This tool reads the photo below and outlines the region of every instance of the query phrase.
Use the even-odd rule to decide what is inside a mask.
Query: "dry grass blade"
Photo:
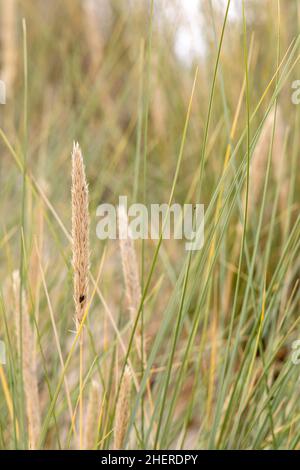
[[[124,207],[120,206],[118,210],[119,224],[120,252],[121,251],[122,264],[128,307],[132,317],[134,320],[134,315],[137,311],[139,307],[141,298],[141,292],[138,269],[136,254],[128,223],[128,219]]]

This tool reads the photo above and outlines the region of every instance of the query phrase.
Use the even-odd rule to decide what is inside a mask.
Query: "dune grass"
[[[14,46],[13,62],[5,65],[13,79],[6,105],[1,106],[0,129],[1,162],[0,287],[0,338],[6,346],[6,364],[0,365],[0,449],[114,449],[300,449],[299,367],[292,362],[293,342],[300,338],[299,319],[300,220],[299,215],[299,139],[300,107],[291,103],[292,82],[300,78],[299,2],[271,1],[241,3],[241,16],[234,20],[228,15],[232,7],[230,0],[220,9],[209,0],[201,1],[205,55],[185,65],[173,51],[177,26],[155,2],[138,2],[139,6],[123,9],[123,2],[111,0],[105,24],[99,20],[99,31],[81,0],[49,3],[19,0],[9,34]],[[96,207],[104,201],[117,205],[119,195],[127,195],[129,203],[205,203],[205,243],[200,251],[188,252],[182,240],[148,240],[120,245],[118,240],[100,241],[96,235]],[[76,306],[73,297],[74,265],[72,249],[72,142],[80,142],[86,174],[84,208],[89,210],[80,221],[85,237],[84,280],[75,285]],[[34,434],[32,438],[32,404],[28,396],[28,379],[35,381]],[[19,278],[18,293],[13,279],[17,270]],[[29,330],[31,345],[25,339]],[[90,218],[90,233],[85,233]]]

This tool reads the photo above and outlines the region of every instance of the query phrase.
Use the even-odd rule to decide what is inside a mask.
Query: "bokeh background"
[[[127,345],[132,325],[127,310],[118,242],[102,242],[96,238],[96,207],[103,202],[117,204],[119,195],[128,195],[129,202],[164,203],[168,202],[184,135],[183,155],[173,200],[181,204],[198,202],[199,191],[207,212],[205,249],[192,260],[178,339],[172,343],[188,255],[182,241],[163,241],[145,300],[144,333],[149,369],[145,375],[133,355],[138,381],[147,376],[147,393],[133,393],[131,422],[126,444],[130,447],[154,447],[157,428],[160,447],[207,448],[299,448],[299,408],[297,392],[299,369],[290,362],[291,343],[298,338],[299,292],[299,106],[292,103],[293,81],[300,79],[299,54],[300,5],[298,1],[245,0],[245,37],[241,0],[231,0],[217,69],[215,73],[227,1],[164,0],[151,2],[144,0],[1,0],[0,79],[6,83],[6,104],[0,106],[0,233],[1,337],[7,345],[7,364],[1,368],[0,407],[0,447],[5,448],[28,448],[26,412],[20,398],[20,375],[14,328],[15,301],[12,289],[12,272],[21,272],[35,344],[43,437],[41,448],[78,447],[77,435],[70,430],[68,404],[62,387],[54,407],[56,418],[46,419],[62,371],[50,313],[54,314],[62,355],[66,359],[75,336],[70,235],[71,225],[71,153],[74,140],[81,144],[89,184],[91,271],[95,279],[102,264],[99,288],[89,313],[86,355],[86,401],[93,377],[101,383],[104,412],[97,438],[97,449],[111,446],[116,394],[124,357],[107,311],[108,307]],[[150,271],[157,244],[153,241],[136,245],[142,290]],[[78,398],[78,355],[75,351],[66,374],[74,408]],[[250,171],[247,225],[243,240],[248,156]],[[196,72],[197,77],[186,134],[184,128]],[[167,372],[171,346],[176,345],[169,380]],[[251,118],[248,149],[246,94]],[[166,416],[159,410],[165,393],[168,398]],[[248,59],[248,81],[245,72],[245,51]]]

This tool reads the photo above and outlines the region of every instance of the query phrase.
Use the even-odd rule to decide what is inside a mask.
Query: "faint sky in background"
[[[202,32],[203,18],[201,18],[201,12],[200,8],[201,2],[209,2],[210,0],[154,0],[154,7],[157,12],[157,16],[159,19],[162,12],[162,18],[167,18],[170,22],[176,31],[175,38],[175,51],[178,57],[188,65],[193,61],[205,53],[205,42]],[[84,7],[93,15],[97,15],[100,26],[104,31],[108,29],[111,21],[111,13],[110,0],[82,0]],[[231,0],[228,18],[230,21],[238,17],[241,13],[242,0]],[[151,0],[127,0],[126,8],[136,9],[142,2],[149,7]],[[217,8],[225,13],[228,0],[211,0],[213,8]]]
[[[168,0],[166,4],[166,11],[171,20],[177,19],[177,30],[175,48],[176,53],[180,59],[187,63],[189,63],[205,53],[205,45],[203,36],[201,32],[201,21],[200,6],[201,0]],[[232,0],[231,3],[228,16],[229,20],[236,19],[241,10],[241,0]],[[225,15],[227,0],[212,0],[213,7],[217,6],[223,10]]]

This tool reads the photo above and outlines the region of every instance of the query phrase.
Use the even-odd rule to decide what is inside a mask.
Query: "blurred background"
[[[93,207],[103,200],[110,202],[115,199],[114,195],[123,193],[135,198],[140,197],[141,186],[137,182],[137,161],[144,151],[144,123],[140,124],[148,107],[147,152],[147,197],[164,201],[169,193],[181,139],[184,122],[196,68],[199,73],[193,104],[180,182],[176,189],[176,197],[180,200],[193,197],[193,178],[200,158],[216,55],[227,1],[167,0],[154,3],[150,59],[148,51],[150,24],[150,3],[145,0],[131,0],[125,3],[117,0],[68,0],[64,2],[41,0],[1,2],[1,78],[7,86],[7,104],[1,107],[2,128],[14,146],[22,146],[24,87],[22,18],[26,21],[28,76],[27,128],[28,164],[38,178],[45,181],[49,193],[64,221],[68,224],[68,185],[65,180],[68,175],[70,149],[74,139],[79,141],[85,154]],[[224,39],[211,119],[205,183],[203,190],[204,203],[209,200],[221,172],[232,121],[244,79],[241,1],[232,0]],[[250,70],[250,97],[255,107],[276,71],[277,51],[276,41],[277,1],[246,1],[249,44],[252,39]],[[297,34],[299,15],[298,1],[280,2],[281,17],[279,62]],[[2,208],[18,197],[19,190],[13,167],[2,149],[1,173],[3,193]],[[291,103],[291,84],[297,77],[297,66],[282,88],[280,95],[280,104],[286,127],[292,126],[296,108]],[[254,120],[253,134],[266,111],[272,87]],[[236,136],[245,126],[245,106],[240,112]],[[19,215],[9,210],[6,215],[13,218]]]
[[[39,370],[46,365],[47,372],[39,372],[39,391],[44,416],[49,408],[49,392],[45,384],[45,374],[54,388],[59,360],[53,357],[53,336],[47,298],[49,294],[58,329],[63,355],[67,355],[74,336],[70,234],[71,224],[71,153],[74,139],[82,148],[89,186],[91,226],[91,272],[96,277],[103,256],[101,290],[118,324],[128,332],[119,246],[114,242],[103,243],[96,238],[96,207],[103,202],[117,204],[119,195],[127,195],[130,202],[161,203],[168,202],[182,141],[184,127],[196,72],[197,77],[179,175],[174,194],[174,202],[193,203],[198,201],[199,169],[202,165],[201,202],[207,207],[206,234],[216,255],[210,276],[210,289],[206,290],[207,261],[203,253],[193,271],[190,301],[186,308],[185,327],[173,362],[181,363],[192,322],[201,306],[201,316],[192,343],[192,357],[185,370],[176,398],[175,424],[166,435],[165,446],[176,443],[183,422],[188,433],[181,443],[187,446],[207,446],[212,424],[217,428],[222,412],[216,412],[222,356],[226,344],[233,304],[239,313],[245,300],[247,311],[238,334],[234,377],[244,365],[243,359],[255,315],[260,313],[265,283],[271,283],[269,306],[274,315],[262,334],[266,356],[270,358],[269,387],[280,368],[288,346],[286,337],[299,313],[299,296],[296,284],[299,277],[299,252],[288,241],[293,229],[298,229],[299,197],[299,107],[292,103],[293,81],[300,79],[299,48],[300,1],[246,0],[247,53],[249,74],[249,103],[251,118],[251,164],[246,255],[241,266],[241,281],[234,302],[245,204],[247,137],[247,119],[242,1],[231,0],[216,75],[215,70],[227,1],[196,0],[127,0],[0,0],[0,79],[6,83],[6,105],[0,105],[0,283],[2,287],[2,315],[9,323],[14,309],[11,287],[11,275],[22,259],[32,324],[37,321],[36,348],[44,353],[38,358]],[[163,242],[159,262],[150,286],[145,316],[147,350],[149,354],[170,301],[179,294],[178,284],[187,256],[182,241]],[[103,371],[102,382],[119,375],[120,359],[114,348],[116,339],[100,299],[96,295],[89,319],[93,338],[87,359],[89,366],[97,358],[108,358],[112,365]],[[219,439],[223,446],[269,447],[272,440],[270,427],[264,424],[260,433],[244,428],[239,441],[234,440],[240,430],[234,408]],[[153,354],[153,367],[164,367],[170,346],[168,341],[173,331],[172,322],[168,323]],[[149,272],[156,245],[151,241],[144,247],[136,246],[141,265],[142,287]],[[260,362],[255,364],[248,401],[265,398],[265,388],[255,383],[262,374]],[[290,444],[281,398],[276,405],[279,432],[283,448]],[[65,439],[68,434],[66,402],[61,398],[59,413]],[[7,398],[1,401],[0,423],[3,428],[9,414]],[[69,376],[72,389],[72,400],[76,403],[77,377],[71,366]],[[13,433],[1,431],[2,447],[13,447]],[[45,446],[56,447],[55,429],[50,427]],[[288,249],[287,265],[280,265],[280,279],[273,279],[279,261]],[[151,384],[155,394],[165,379],[154,373]],[[12,389],[18,372],[12,366],[6,378]],[[245,407],[236,415],[247,423],[249,409]],[[217,223],[219,193],[225,209]],[[274,143],[270,172],[267,164],[272,138]],[[189,418],[183,419],[187,402],[191,406]],[[290,407],[299,414],[295,396]],[[3,319],[0,335],[5,338],[5,323]],[[293,329],[288,345],[297,335],[297,329]],[[232,439],[230,417],[236,425]],[[108,423],[101,438],[111,431]],[[204,380],[195,382],[195,371]],[[258,223],[263,222],[256,241]],[[249,266],[253,260],[253,267],[249,278]],[[210,93],[215,79],[213,99]],[[233,391],[229,378],[228,390]],[[267,173],[268,182],[263,196]]]

